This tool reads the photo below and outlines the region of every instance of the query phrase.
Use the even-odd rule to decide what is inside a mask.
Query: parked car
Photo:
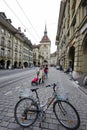
[[[59,70],[60,70],[60,66],[56,66],[56,69]]]

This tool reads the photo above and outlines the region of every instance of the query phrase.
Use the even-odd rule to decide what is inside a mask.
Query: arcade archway
[[[14,68],[17,68],[17,61],[15,61],[14,64]]]
[[[5,69],[5,60],[1,59],[3,60],[0,60],[0,69]]]
[[[87,34],[86,34],[83,40],[82,47],[82,52],[83,56],[82,58],[83,66],[82,64],[83,68],[83,72],[87,72],[87,59],[86,61],[87,57]]]
[[[24,62],[24,67],[27,68],[28,67],[28,63],[26,62]]]
[[[69,50],[69,54],[68,52],[69,56],[68,54],[69,58],[69,66],[71,66],[73,71],[74,69],[74,64],[75,52],[75,47],[73,46],[71,46]]]
[[[9,69],[11,62],[9,59],[7,62],[7,69]]]

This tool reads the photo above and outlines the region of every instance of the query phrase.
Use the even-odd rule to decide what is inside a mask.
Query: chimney
[[[21,27],[18,27],[18,32],[21,32]]]
[[[11,19],[7,19],[5,20],[11,24],[12,23]]]
[[[5,20],[7,18],[4,12],[0,12],[0,14]]]

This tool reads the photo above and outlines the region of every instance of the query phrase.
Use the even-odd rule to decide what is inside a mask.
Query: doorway
[[[73,67],[72,68],[73,71],[74,69],[74,65],[75,53],[75,47],[73,45],[71,48],[70,46],[69,53],[69,66]]]

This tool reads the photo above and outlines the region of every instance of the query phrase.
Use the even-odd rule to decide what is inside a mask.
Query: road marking
[[[16,90],[20,88],[22,86],[18,86],[14,89]]]
[[[12,93],[12,91],[9,91],[4,94],[4,95],[8,95]]]

